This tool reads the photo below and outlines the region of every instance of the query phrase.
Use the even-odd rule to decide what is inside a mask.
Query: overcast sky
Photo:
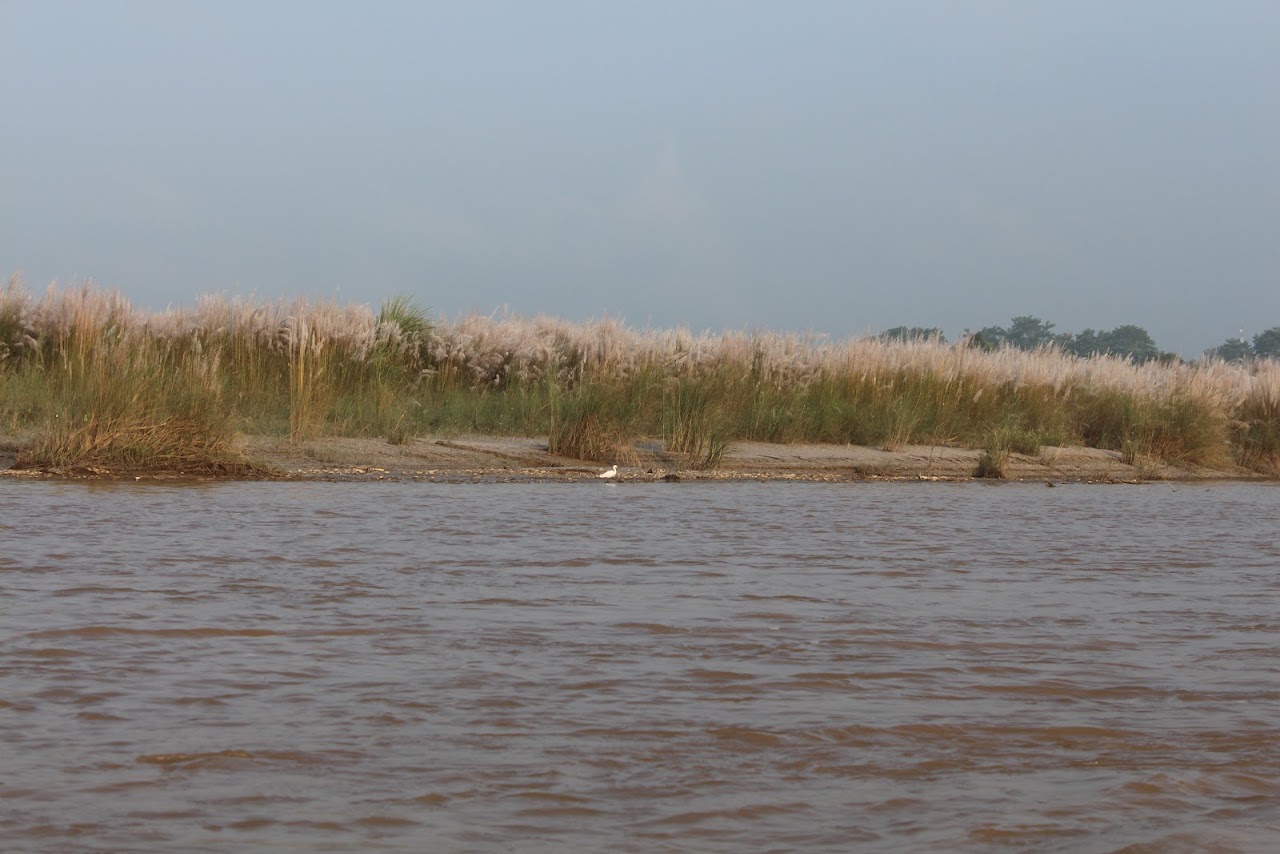
[[[635,325],[814,330],[841,336],[899,325],[941,326],[951,335],[1032,313],[1070,332],[1138,323],[1164,347],[1191,356],[1234,335],[1280,325],[1280,2],[1221,0],[770,2],[608,2],[376,2],[0,0],[0,274],[21,273],[29,289],[92,280],[151,308],[192,304],[199,293],[330,297],[373,304],[404,292],[439,315],[500,309],[581,319],[611,313]]]

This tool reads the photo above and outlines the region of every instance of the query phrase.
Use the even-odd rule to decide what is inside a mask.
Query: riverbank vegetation
[[[380,309],[303,300],[265,302],[221,296],[202,297],[193,308],[153,312],[136,310],[118,294],[91,286],[31,293],[13,279],[0,294],[0,432],[30,437],[19,462],[36,467],[166,468],[233,471],[247,464],[232,452],[236,433],[286,435],[297,441],[328,435],[375,435],[400,444],[418,435],[469,433],[548,435],[553,452],[585,459],[626,463],[635,441],[659,439],[694,465],[714,466],[732,440],[853,443],[894,449],[910,444],[952,444],[1003,452],[1036,453],[1041,446],[1077,444],[1120,451],[1126,457],[1209,467],[1237,463],[1274,474],[1280,466],[1280,363],[1266,359],[1247,362],[1152,360],[1141,363],[1115,355],[1075,356],[1052,346],[1032,351],[945,343],[937,336],[835,340],[820,336],[767,331],[696,334],[684,329],[637,330],[609,317],[580,324],[548,317],[471,317],[437,320],[405,298],[390,301]]]

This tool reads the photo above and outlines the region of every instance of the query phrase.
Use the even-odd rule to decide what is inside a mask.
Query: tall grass
[[[1266,472],[1280,468],[1280,362],[1136,364],[1114,356],[1079,358],[1054,350],[988,352],[935,340],[834,339],[769,331],[696,334],[686,329],[638,330],[609,317],[581,324],[548,317],[473,316],[435,321],[406,298],[392,299],[376,314],[368,307],[313,301],[257,302],[224,296],[203,296],[193,308],[138,312],[117,294],[90,286],[32,294],[15,277],[0,294],[0,427],[12,432],[34,431],[49,448],[44,458],[63,461],[137,448],[149,424],[191,446],[224,448],[236,432],[276,434],[300,440],[326,435],[368,435],[399,443],[427,433],[547,434],[553,451],[580,458],[625,463],[639,438],[659,439],[693,465],[714,465],[732,440],[849,442],[895,449],[910,444],[948,444],[1033,454],[1043,445],[1083,444],[1186,465],[1216,465],[1232,460]],[[171,451],[128,452],[164,461]]]
[[[45,317],[56,316],[60,324],[43,329],[21,326],[22,347],[10,347],[10,364],[0,370],[9,424],[21,428],[29,418],[39,429],[34,440],[19,457],[19,465],[51,469],[92,468],[107,471],[178,471],[193,474],[254,475],[262,471],[232,450],[234,433],[220,406],[220,380],[217,358],[203,358],[197,348],[178,346],[140,331],[123,301],[81,289],[44,305]],[[14,316],[11,287],[0,310]],[[43,332],[51,341],[35,337]]]
[[[1232,437],[1238,461],[1244,466],[1258,470],[1280,474],[1280,371],[1273,370],[1254,374],[1251,378],[1250,386],[1242,402],[1236,411],[1236,420],[1232,426]]]

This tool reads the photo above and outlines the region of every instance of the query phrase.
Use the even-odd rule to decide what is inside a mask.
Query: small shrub
[[[691,460],[691,467],[695,469],[706,470],[717,468],[721,463],[729,447],[729,443],[722,435],[713,433],[708,437],[705,447],[705,452],[700,452]]]
[[[977,467],[974,473],[975,477],[985,479],[1004,479],[1006,475],[1006,469],[1009,453],[1007,449],[987,449],[980,455]]]
[[[1005,427],[992,430],[985,441],[983,452],[980,456],[974,476],[979,478],[990,479],[1004,479],[1011,451],[1011,442],[1016,433]]]

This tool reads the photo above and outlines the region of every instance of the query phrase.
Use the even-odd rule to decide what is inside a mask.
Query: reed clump
[[[1246,467],[1280,476],[1280,371],[1267,371],[1254,374],[1242,401],[1236,410],[1236,419],[1232,424],[1230,430],[1238,462]]]
[[[90,469],[103,473],[165,471],[199,474],[247,476],[266,472],[242,457],[233,447],[234,432],[220,410],[221,382],[215,362],[201,358],[197,351],[146,334],[134,321],[127,304],[112,295],[85,289],[54,295],[39,306],[41,313],[30,317],[14,311],[11,288],[2,311],[18,319],[23,346],[9,348],[11,363],[0,375],[11,410],[8,421],[16,427],[37,426],[36,439],[18,455],[18,467],[58,470]]]
[[[555,396],[552,401],[548,433],[548,449],[555,454],[587,460],[614,460],[628,466],[634,462],[633,442],[640,436],[636,432],[635,398],[628,397],[622,387],[606,383],[584,383],[564,394]]]
[[[988,351],[932,339],[893,341],[772,332],[694,333],[687,329],[638,330],[609,317],[578,324],[550,317],[473,316],[435,320],[405,297],[389,300],[377,314],[368,307],[304,300],[261,302],[223,296],[203,296],[193,308],[138,312],[117,294],[88,285],[33,295],[14,277],[0,294],[0,422],[9,432],[36,431],[46,460],[105,459],[103,447],[130,447],[124,466],[178,459],[175,450],[143,449],[162,433],[215,458],[237,432],[288,436],[300,443],[325,435],[380,436],[399,444],[428,433],[542,434],[556,453],[605,462],[629,462],[637,439],[658,439],[690,465],[715,466],[733,441],[852,443],[895,449],[910,444],[946,444],[985,449],[998,472],[1010,452],[1035,456],[1042,446],[1086,445],[1182,465],[1215,466],[1232,460],[1260,471],[1276,471],[1280,450],[1280,362],[1135,363],[1116,356],[1077,357],[1054,349]]]

